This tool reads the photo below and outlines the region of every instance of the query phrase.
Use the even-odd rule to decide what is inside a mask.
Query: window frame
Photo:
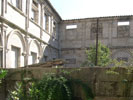
[[[39,17],[39,16],[38,3],[36,1],[32,0],[32,7],[31,11],[33,12],[33,16],[32,16],[31,19],[37,23],[38,23]],[[34,16],[34,18],[32,18],[33,17]],[[36,4],[35,5],[35,3],[36,3]]]
[[[22,0],[14,0],[16,1],[13,1],[17,3],[15,4],[14,4],[12,0],[11,0],[11,4],[18,9],[22,11]],[[18,4],[17,2],[18,1]]]
[[[17,47],[13,45],[11,47],[11,51],[13,51],[13,47],[14,48],[18,50],[18,58],[17,56],[18,60],[16,61],[18,61],[17,66],[11,66],[15,68],[22,66],[21,65],[21,48]],[[15,58],[16,58],[16,57],[15,56]]]
[[[38,53],[34,52],[31,51],[32,63],[32,64],[36,64],[37,62],[37,54]],[[34,60],[34,58],[35,58],[35,59]]]
[[[45,25],[44,30],[48,32],[49,32],[49,23],[50,25],[49,19],[49,15],[46,13],[44,13],[44,17],[45,21],[44,21],[43,25]]]
[[[117,36],[118,38],[129,37],[130,35],[130,25],[130,20],[123,20],[121,21],[117,21]],[[126,29],[126,33],[127,31],[128,33],[126,37],[126,35],[122,35],[122,32],[120,35],[119,28],[123,28],[122,27],[124,28],[125,26],[125,30],[127,26],[128,29],[128,31]],[[126,22],[124,23],[128,22],[129,24],[127,25],[126,24],[124,25],[125,24],[121,25],[123,24],[119,25],[120,22],[121,24],[121,22],[123,23]]]

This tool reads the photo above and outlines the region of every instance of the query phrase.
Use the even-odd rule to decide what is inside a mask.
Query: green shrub
[[[100,42],[98,45],[98,54],[97,59],[98,63],[97,66],[107,66],[110,62],[111,61],[110,56],[110,52],[109,48],[104,45],[103,46]],[[91,46],[89,50],[86,50],[87,59],[86,57],[86,59],[81,65],[81,66],[85,67],[84,66],[88,67],[87,66],[93,67],[91,66],[95,66],[96,58],[96,46],[92,46],[92,48]]]
[[[2,78],[3,80],[4,78],[7,74],[7,70],[5,70],[1,69],[0,72],[0,83],[2,82]]]
[[[10,92],[9,100],[74,100],[74,86],[76,85],[82,88],[85,94],[86,98],[86,100],[93,100],[94,96],[91,89],[84,83],[82,81],[74,79],[70,77],[63,72],[63,75],[62,73],[55,75],[57,74],[45,74],[42,80],[38,81],[30,82],[32,81],[26,82],[22,81],[22,82],[16,84],[15,90]]]

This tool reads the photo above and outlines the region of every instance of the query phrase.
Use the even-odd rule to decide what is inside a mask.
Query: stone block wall
[[[43,77],[44,73],[58,73],[62,71],[62,70],[71,71],[73,72],[69,75],[75,79],[79,79],[86,83],[87,84],[91,87],[95,95],[95,99],[93,100],[133,100],[133,74],[129,75],[127,74],[127,70],[124,68],[119,68],[118,67],[117,72],[119,72],[119,75],[111,74],[106,74],[106,71],[110,68],[102,68],[97,67],[93,68],[28,68],[26,69],[27,71],[30,70],[35,78],[40,79]],[[0,91],[2,90],[2,92],[0,92],[0,95],[1,99],[0,100],[6,100],[3,98],[6,94],[5,93],[12,88],[15,81],[20,81],[20,73],[25,69],[10,69],[8,74],[9,74],[10,78],[9,76],[6,80],[6,86],[3,85],[3,89],[2,89],[0,89]],[[84,100],[84,97],[82,91],[81,91],[78,86],[77,89],[75,92],[75,97],[80,97]],[[17,72],[19,72],[15,74],[11,74],[14,73]],[[5,90],[7,91],[4,91]]]
[[[74,64],[70,63],[66,65],[67,67],[76,66],[80,66],[79,63],[79,62],[83,63],[86,57],[85,54],[85,50],[91,48],[89,47],[95,45],[96,41],[97,26],[98,26],[99,42],[107,46],[112,50],[110,51],[116,51],[116,52],[112,52],[112,58],[120,59],[118,58],[128,59],[132,58],[132,54],[131,54],[133,50],[130,49],[133,49],[133,39],[132,35],[133,35],[132,29],[133,25],[133,17],[131,16],[118,16],[114,17],[107,17],[93,18],[77,19],[69,20],[65,20],[60,23],[59,34],[60,32],[60,42],[61,54],[61,58],[65,60],[71,59],[75,59],[77,61]],[[66,26],[76,25],[78,27],[71,29],[67,29]],[[123,23],[121,22],[129,22],[129,25],[119,25],[119,23]],[[121,53],[120,55],[118,54],[117,56],[117,52],[122,52]],[[97,24],[97,20],[98,18],[98,22]],[[122,56],[123,55],[125,56]]]

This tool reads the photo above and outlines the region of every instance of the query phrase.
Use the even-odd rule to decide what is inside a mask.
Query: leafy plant
[[[120,60],[122,61],[116,61],[118,60],[114,59],[110,62],[111,64],[111,65],[110,69],[106,71],[106,74],[110,74],[119,75],[119,74],[120,73],[115,70],[119,67],[125,67],[125,63],[127,62]]]
[[[103,46],[100,42],[98,45],[98,54],[97,58],[98,64],[96,65],[101,66],[107,66],[110,62],[111,58],[110,60],[110,52],[109,48],[104,45]],[[84,67],[85,66],[95,66],[96,58],[96,46],[92,46],[92,48],[91,46],[89,50],[86,50],[86,53],[87,57],[86,61],[82,64],[80,65]]]
[[[36,80],[34,79],[32,74],[31,71],[28,71],[24,70],[22,71],[18,71],[10,75],[9,77],[18,73],[21,74],[21,81],[20,82],[16,82],[16,86],[15,86],[13,91],[9,91],[9,93],[8,100],[33,100],[31,99],[30,99],[30,95],[29,91],[30,93],[29,89],[32,88],[32,84],[35,83]]]
[[[1,69],[0,72],[0,83],[2,82],[2,78],[3,80],[4,78],[7,74],[8,71],[6,70]]]
[[[51,73],[43,75],[45,76],[39,81],[32,81],[34,82],[28,81],[24,82],[24,80],[19,83],[16,84],[16,86],[15,90],[10,92],[10,100],[74,100],[74,85],[81,86],[85,94],[86,98],[86,100],[93,100],[94,96],[91,90],[86,84],[79,80],[74,79],[68,76],[69,73],[65,71],[60,72],[62,73],[57,74]]]

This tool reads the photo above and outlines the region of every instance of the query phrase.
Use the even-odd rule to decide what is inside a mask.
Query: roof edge
[[[71,19],[66,19],[61,21],[75,21],[73,20],[77,21],[75,20],[81,20],[92,19],[105,18],[113,18],[126,17],[133,17],[133,15],[121,15],[117,16],[107,16],[97,17],[93,17],[83,18]]]
[[[49,0],[45,0],[51,7],[52,9],[57,15],[60,19],[61,20],[63,19],[61,17],[53,6]]]

